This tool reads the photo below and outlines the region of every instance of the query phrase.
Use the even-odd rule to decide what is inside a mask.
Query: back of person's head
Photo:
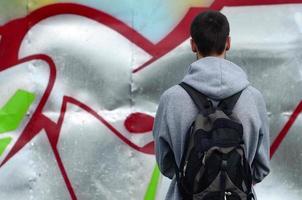
[[[197,47],[197,51],[203,56],[218,55],[222,54],[226,48],[226,42],[229,35],[230,30],[228,21],[226,17],[221,13],[217,11],[206,11],[196,16],[191,25],[190,33],[193,40]]]

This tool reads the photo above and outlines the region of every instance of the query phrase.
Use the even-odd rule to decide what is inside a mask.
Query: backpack
[[[244,141],[243,140],[243,127],[241,123],[232,112],[235,105],[241,94],[241,91],[221,101],[215,110],[211,101],[204,95],[185,83],[179,85],[184,88],[196,105],[199,111],[194,121],[190,127],[186,135],[184,151],[181,158],[180,167],[175,166],[177,183],[180,191],[185,200],[250,200],[254,199],[252,191],[252,177],[249,163],[246,158]]]

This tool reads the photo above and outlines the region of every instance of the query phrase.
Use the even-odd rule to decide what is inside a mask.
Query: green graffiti
[[[0,157],[4,151],[10,142],[11,142],[12,138],[10,137],[6,137],[8,138],[4,138],[0,139]]]
[[[0,134],[10,131],[16,130],[18,128],[26,114],[30,106],[33,102],[35,98],[35,94],[22,90],[17,90],[16,92],[7,102],[0,110]],[[12,138],[10,137],[0,138],[0,156],[1,156],[9,144],[12,140]]]
[[[154,168],[151,179],[149,184],[145,195],[144,200],[155,200],[157,191],[158,185],[160,174],[160,172],[158,167],[157,164]]]
[[[26,114],[30,106],[33,102],[35,98],[35,94],[22,90],[17,90],[16,92],[0,110],[0,133],[9,132],[7,131],[12,131],[18,128],[21,123],[22,120]]]

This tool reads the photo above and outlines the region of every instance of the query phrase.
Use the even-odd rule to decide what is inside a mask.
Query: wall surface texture
[[[251,83],[262,92],[267,103],[271,134],[271,160],[272,172],[263,182],[256,186],[258,198],[267,200],[302,199],[302,152],[300,148],[302,140],[302,88],[302,0],[122,0],[71,0],[67,1],[55,0],[0,0],[0,199],[15,200],[25,199],[30,200],[113,200],[117,199],[146,200],[163,200],[169,184],[169,180],[161,176],[155,162],[152,126],[160,95],[171,86],[180,82],[189,64],[195,60],[195,55],[190,51],[189,36],[189,26],[192,19],[198,13],[208,8],[220,10],[228,17],[231,26],[232,48],[227,55],[228,59],[241,66],[248,75]]]

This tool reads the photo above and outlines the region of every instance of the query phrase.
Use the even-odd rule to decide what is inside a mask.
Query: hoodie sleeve
[[[269,157],[270,149],[270,148],[269,126],[267,112],[265,102],[261,93],[259,92],[260,93],[260,97],[258,101],[258,111],[260,116],[261,124],[260,130],[259,132],[259,136],[256,154],[252,164],[253,182],[255,184],[260,182],[269,174],[270,170],[270,155]]]
[[[156,160],[160,170],[162,174],[171,179],[172,179],[175,171],[174,168],[174,158],[173,153],[171,150],[171,142],[170,135],[167,123],[166,115],[166,111],[167,103],[166,96],[163,94],[160,99],[159,105],[157,110],[154,124],[153,129],[153,135],[155,144],[155,148]]]

